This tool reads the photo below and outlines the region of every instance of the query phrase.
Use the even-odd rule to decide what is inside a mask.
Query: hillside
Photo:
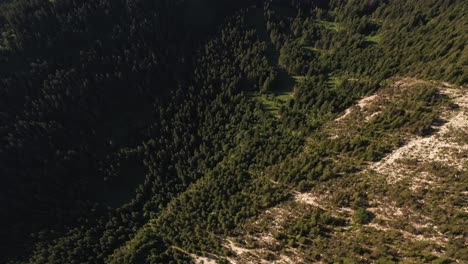
[[[409,136],[404,139],[405,143],[381,160],[364,165],[362,169],[350,175],[345,175],[331,182],[320,183],[305,192],[292,191],[291,199],[267,210],[239,227],[225,240],[224,246],[236,253],[227,259],[233,263],[307,263],[332,259],[351,262],[382,262],[403,261],[413,263],[448,260],[447,255],[453,256],[452,261],[464,262],[466,215],[465,195],[467,155],[466,133],[468,129],[468,90],[443,83],[417,80],[405,78],[373,95],[365,98],[358,104],[346,110],[345,114],[325,125],[336,136],[338,126],[341,131],[350,131],[385,114],[386,103],[394,103],[387,95],[391,93],[401,93],[403,89],[416,89],[415,85],[436,86],[440,96],[447,96],[457,108],[440,108],[442,118],[434,127],[434,131],[429,137]],[[339,126],[335,123],[344,123]]]
[[[202,0],[17,0],[0,2],[0,193],[2,224],[0,230],[0,263],[400,263],[468,263],[468,67],[466,1],[409,0],[266,0],[224,1]]]

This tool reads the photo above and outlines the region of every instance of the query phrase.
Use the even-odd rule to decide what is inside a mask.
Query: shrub
[[[372,218],[372,216],[370,212],[363,208],[358,208],[355,212],[353,218],[354,222],[358,224],[365,224],[369,223]]]

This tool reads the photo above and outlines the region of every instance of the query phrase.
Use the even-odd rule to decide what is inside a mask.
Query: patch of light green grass
[[[267,94],[253,93],[249,96],[251,96],[251,98],[261,103],[263,108],[265,111],[270,113],[273,115],[277,115],[280,107],[277,102],[276,102]]]
[[[331,30],[337,32],[343,29],[342,25],[340,23],[327,21],[323,20],[317,20],[317,24],[318,23],[326,28],[326,29]]]
[[[337,76],[330,75],[329,78],[328,82],[327,80],[328,87],[332,89],[336,87],[342,82],[342,78],[341,78]]]
[[[304,81],[304,79],[307,77],[303,76],[292,76],[293,78],[296,82],[297,83]]]
[[[315,47],[307,46],[302,48],[305,48],[303,49],[309,50],[313,52],[321,52],[323,51]]]
[[[275,97],[282,102],[288,102],[291,98],[292,100],[292,93],[290,92],[277,92],[279,93],[275,93]]]
[[[275,116],[279,115],[279,109],[284,105],[289,102],[292,98],[292,92],[284,91],[280,92],[273,92],[265,94],[257,93],[251,93],[250,96],[253,99],[261,103],[264,110]]]
[[[366,41],[371,42],[377,44],[379,44],[381,40],[381,36],[377,34],[377,35],[370,36],[366,36],[365,39]]]

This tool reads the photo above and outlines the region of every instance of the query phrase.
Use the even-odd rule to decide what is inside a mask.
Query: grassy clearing
[[[279,92],[272,92],[264,94],[256,93],[254,93],[250,94],[250,97],[255,100],[256,100],[261,103],[265,111],[269,112],[270,113],[275,116],[279,115],[279,110],[281,106],[285,105],[293,98],[292,96],[292,92],[288,91],[283,91]]]
[[[292,92],[291,92],[283,91],[285,92],[281,92],[275,93],[275,97],[279,100],[286,103],[287,102],[293,97]]]
[[[343,29],[342,25],[336,22],[332,22],[323,20],[317,20],[317,23],[325,27],[326,29],[331,30],[337,32],[342,30]]]
[[[292,77],[295,81],[297,83],[304,81],[304,79],[307,77],[303,76],[292,76]]]
[[[381,40],[381,37],[378,33],[377,35],[367,36],[366,35],[365,40],[371,43],[375,44],[379,44]]]
[[[302,47],[306,50],[308,50],[313,52],[322,53],[326,53],[326,51],[321,49],[319,49],[315,47],[309,46],[305,46],[307,47]]]
[[[371,79],[365,77],[357,76],[353,75],[349,73],[344,73],[340,74],[336,74],[338,75],[330,74],[329,73],[329,78],[327,82],[328,88],[333,89],[338,86],[341,85],[344,80],[355,82],[364,82],[371,81]]]
[[[258,94],[254,96],[255,99],[262,103],[263,106],[265,111],[269,112],[274,115],[278,115],[279,107],[280,109],[281,105],[278,101],[274,100],[274,96],[273,96],[270,94]]]
[[[262,104],[265,111],[270,112],[272,115],[277,116],[279,115],[279,110],[282,106],[287,104],[293,97],[293,92],[295,84],[303,80],[306,76],[295,76],[291,77],[284,71],[280,71],[279,80],[276,88],[272,90],[267,93],[262,93],[254,92],[250,94],[250,97],[255,100],[256,100]]]
[[[330,75],[329,78],[329,80],[327,82],[329,88],[332,89],[339,85],[343,80],[343,79],[337,76]]]

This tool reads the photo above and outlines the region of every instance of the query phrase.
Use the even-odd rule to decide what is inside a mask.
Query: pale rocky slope
[[[367,239],[369,248],[373,248],[382,241],[388,244],[387,249],[401,255],[403,259],[408,258],[408,262],[415,262],[408,253],[412,247],[419,247],[435,256],[446,256],[452,243],[468,243],[467,238],[457,234],[452,234],[438,214],[445,214],[449,217],[467,213],[468,189],[468,87],[455,87],[446,83],[405,78],[395,82],[390,88],[364,98],[326,126],[331,139],[348,135],[356,122],[365,123],[380,114],[385,103],[400,96],[396,91],[410,88],[414,85],[436,85],[441,96],[447,96],[454,104],[452,108],[442,109],[441,115],[443,122],[434,125],[434,133],[426,137],[403,135],[407,143],[395,150],[380,161],[368,164],[359,173],[316,185],[311,191],[302,193],[292,190],[292,199],[268,210],[238,229],[237,236],[224,239],[224,246],[234,253],[227,260],[232,263],[321,263],[305,258],[308,246],[284,246],[275,236],[292,222],[301,217],[309,210],[320,210],[347,222],[344,226],[332,227],[327,234],[330,240],[344,247]],[[361,225],[355,224],[353,218],[355,207],[340,207],[335,204],[336,188],[352,188],[361,184],[366,184],[366,195],[371,199],[365,209],[374,216],[371,222]],[[385,196],[385,192],[401,193],[401,196],[418,197],[421,207],[413,207],[390,196]],[[198,258],[196,263],[211,263],[212,259]],[[437,198],[440,192],[446,192],[443,200]],[[462,260],[452,256],[453,260],[462,264]],[[327,247],[328,240],[318,241]],[[366,257],[364,253],[362,261],[366,263]],[[461,202],[453,203],[454,199]]]

